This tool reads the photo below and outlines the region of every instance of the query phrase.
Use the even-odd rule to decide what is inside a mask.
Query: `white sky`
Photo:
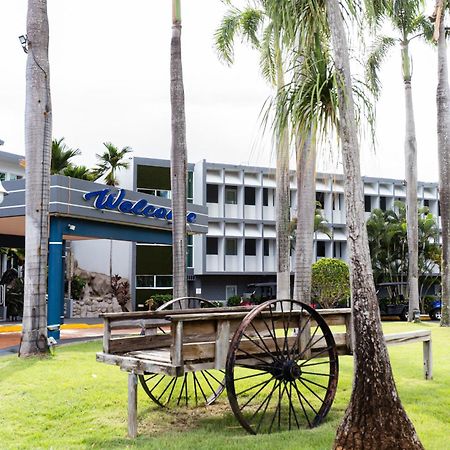
[[[171,25],[171,0],[48,0],[50,27],[50,55],[54,137],[66,137],[67,144],[82,149],[83,157],[78,159],[79,164],[95,165],[95,153],[103,150],[102,142],[110,141],[119,146],[132,146],[135,155],[159,158],[170,158],[170,144],[169,64]],[[213,35],[226,9],[219,0],[182,0],[183,31],[182,44],[186,105],[188,156],[190,163],[205,159],[212,162],[274,166],[275,160],[269,138],[262,138],[259,123],[259,112],[271,91],[259,75],[258,57],[256,53],[238,44],[235,65],[230,68],[220,63],[213,48]],[[6,143],[0,150],[24,154],[25,56],[17,38],[26,31],[26,0],[0,0],[0,137]],[[395,49],[382,68],[383,94],[377,108],[378,145],[375,153],[367,147],[362,148],[363,175],[404,178],[403,158],[404,110],[399,51]],[[413,87],[418,145],[419,180],[437,181],[436,116],[435,100],[436,82],[436,54],[434,49],[418,42],[411,45],[414,61]],[[319,170],[335,171],[340,169],[327,157],[319,163]]]

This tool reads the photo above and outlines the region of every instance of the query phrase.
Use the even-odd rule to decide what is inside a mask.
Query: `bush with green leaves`
[[[148,306],[149,310],[155,310],[162,305],[167,302],[173,299],[173,295],[171,294],[153,294],[150,298],[145,301],[145,304]]]
[[[71,297],[76,300],[80,300],[82,292],[86,284],[86,281],[78,275],[74,275],[72,278],[71,283]]]
[[[331,308],[345,304],[350,296],[350,290],[349,269],[347,264],[341,260],[333,258],[323,258],[312,265],[312,275],[311,298],[314,303],[318,303],[324,308]]]
[[[227,301],[227,306],[238,306],[241,302],[241,297],[237,295],[233,295],[235,296],[230,296]]]

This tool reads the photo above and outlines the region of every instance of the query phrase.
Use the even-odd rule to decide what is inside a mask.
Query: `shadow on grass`
[[[217,448],[244,448],[248,449],[273,448],[284,448],[279,441],[291,442],[288,448],[292,448],[292,443],[301,441],[309,445],[305,448],[317,449],[330,447],[334,437],[336,428],[342,415],[342,411],[338,410],[329,412],[323,424],[313,429],[303,428],[279,433],[251,435],[244,430],[232,413],[227,401],[223,401],[208,407],[189,408],[157,409],[151,406],[139,412],[138,436],[135,440],[124,437],[117,437],[109,439],[86,439],[82,442],[86,447],[95,448],[175,448],[183,449],[192,448],[202,449]],[[125,425],[122,433],[127,434]]]

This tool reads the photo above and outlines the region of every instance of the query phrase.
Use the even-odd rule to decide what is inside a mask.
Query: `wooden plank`
[[[184,363],[192,361],[207,361],[216,360],[216,343],[192,343],[183,345],[183,351]],[[242,357],[257,356],[264,355],[266,347],[270,352],[274,352],[277,350],[276,345],[272,338],[270,337],[263,337],[264,344],[259,340],[255,340],[260,346],[249,340],[241,340],[240,347],[242,351],[241,353],[237,352],[237,358]],[[312,350],[320,350],[326,347],[326,342],[322,335],[316,335],[310,343]],[[339,347],[344,347],[346,350],[345,333],[337,333],[334,335],[336,346]],[[289,336],[288,341],[289,349],[293,346],[295,341],[298,340],[298,336]],[[301,358],[306,360],[308,356],[305,352],[305,358]],[[277,344],[282,345],[282,340]],[[219,367],[223,368],[224,366]]]
[[[218,321],[217,328],[217,332],[215,344],[215,368],[220,369],[224,368],[226,364],[226,360],[229,347],[230,333],[230,322],[226,320]]]
[[[172,341],[172,337],[170,334],[166,335],[161,334],[159,335],[137,336],[132,336],[110,339],[109,344],[109,352],[104,352],[113,354],[120,353],[125,353],[137,350],[143,350],[170,346]]]
[[[171,355],[171,359],[172,365],[177,366],[183,366],[183,322],[176,322],[172,324],[172,336]]]
[[[102,362],[107,364],[116,365],[125,371],[135,371],[136,374],[153,373],[162,373],[173,376],[178,373],[177,368],[172,366],[171,364],[160,362],[147,361],[140,359],[127,356],[106,354],[97,352],[96,357],[97,362]]]
[[[128,436],[133,439],[137,437],[137,376],[135,372],[131,371],[128,376]]]
[[[428,330],[416,330],[418,331],[405,332],[401,333],[389,334],[385,335],[385,340],[387,345],[400,345],[408,343],[420,342],[427,341],[431,339],[431,332]]]
[[[311,323],[310,316],[306,317],[302,317],[300,328],[297,333],[301,333],[299,337],[300,342],[298,344],[301,355],[303,352],[306,359],[310,358],[311,354],[311,350],[306,348],[310,346],[311,334]]]
[[[426,380],[430,380],[433,378],[432,367],[432,345],[431,336],[428,341],[424,341],[423,344],[423,360],[424,372],[424,376]]]
[[[346,336],[346,344],[348,349],[348,353],[351,354],[353,353],[353,340],[352,342],[353,336],[353,323],[352,316],[353,315],[349,314],[345,316]]]
[[[152,362],[162,362],[167,364],[171,364],[170,348],[163,350],[158,350],[136,351],[128,353],[126,356],[128,356]]]
[[[103,352],[106,353],[110,353],[110,346],[109,346],[111,334],[111,325],[110,321],[106,318],[104,320],[104,324],[103,343]]]

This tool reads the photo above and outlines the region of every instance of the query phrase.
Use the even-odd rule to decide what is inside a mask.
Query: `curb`
[[[61,329],[82,329],[99,328],[103,328],[103,324],[91,324],[79,323],[76,323],[72,324],[65,324],[61,325]],[[22,332],[22,325],[6,325],[4,326],[0,325],[0,333]]]

